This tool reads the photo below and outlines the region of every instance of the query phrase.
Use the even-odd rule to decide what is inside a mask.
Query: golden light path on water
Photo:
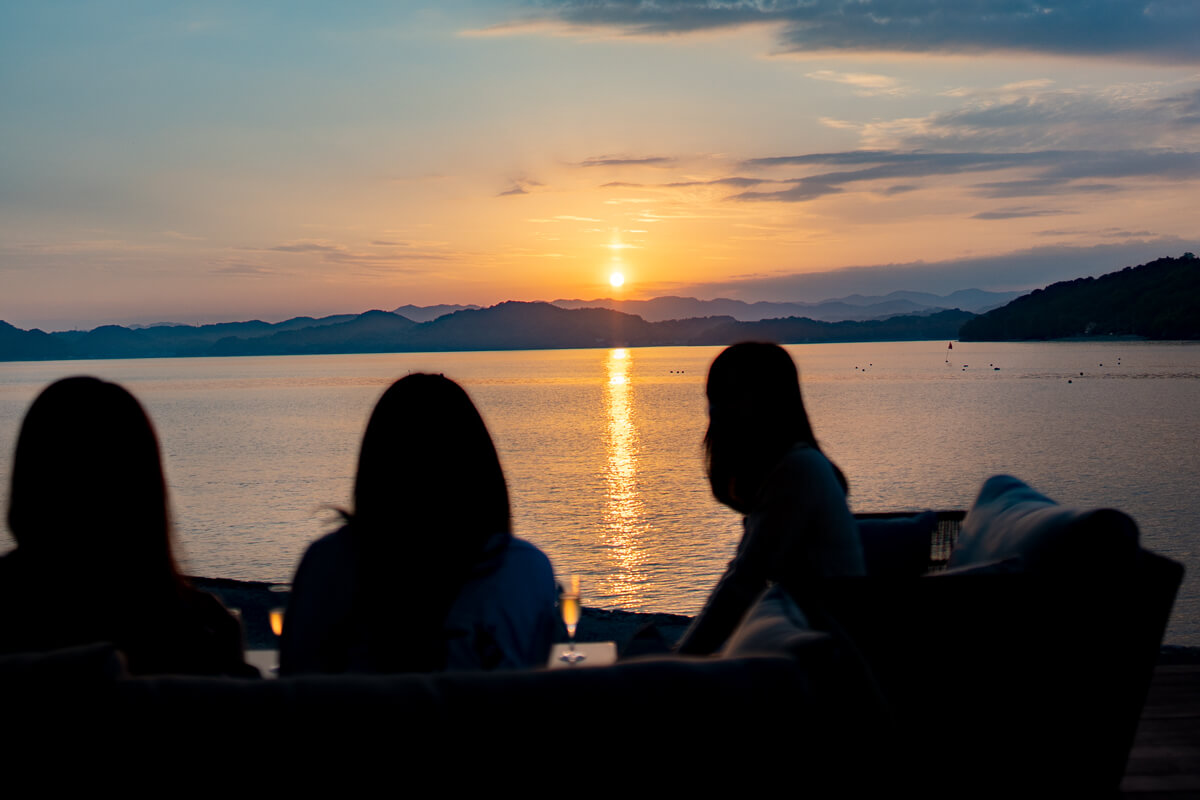
[[[645,579],[643,567],[646,555],[642,540],[645,524],[645,509],[638,483],[639,436],[633,419],[632,352],[619,347],[608,352],[604,405],[606,416],[606,453],[602,540],[610,555],[611,568],[598,587],[605,595],[622,595],[635,590]]]

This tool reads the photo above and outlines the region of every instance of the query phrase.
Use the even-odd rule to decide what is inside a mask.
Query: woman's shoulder
[[[537,587],[549,591],[553,591],[553,569],[549,559],[542,550],[532,543],[516,537],[512,537],[504,553],[503,560],[496,577],[499,583],[510,584],[514,580],[531,588]]]
[[[782,458],[773,471],[773,477],[803,476],[808,479],[827,476],[836,480],[832,462],[817,448],[804,444],[795,444]]]
[[[511,536],[505,549],[500,566],[488,574],[467,582],[461,589],[445,620],[448,643],[447,658],[451,669],[487,669],[544,666],[554,636],[556,619],[555,608],[557,593],[550,561],[542,551],[530,542]]]
[[[347,524],[312,541],[308,546],[306,553],[315,553],[321,555],[332,555],[344,552],[349,552],[352,544],[352,536],[349,524]]]
[[[540,548],[528,541],[514,536],[510,541],[508,549],[508,558],[515,559],[526,563],[544,565],[549,569],[550,565],[549,559]]]
[[[845,492],[832,463],[816,448],[805,445],[797,445],[788,451],[768,476],[760,492],[755,508],[747,517],[747,525],[751,526],[770,523],[775,528],[780,520],[790,519],[789,526],[801,519],[810,522],[820,518],[824,527],[850,529],[853,525],[853,518],[848,509]]]
[[[353,538],[348,525],[347,525],[313,540],[307,547],[296,570],[300,572],[321,574],[340,571],[352,558],[353,548]]]
[[[519,606],[528,603],[537,605],[549,598],[549,602],[554,603],[557,593],[551,561],[538,547],[522,539],[511,537],[497,567],[487,573],[467,581],[461,589],[457,606],[471,606],[480,598],[489,598],[489,604],[502,598]]]

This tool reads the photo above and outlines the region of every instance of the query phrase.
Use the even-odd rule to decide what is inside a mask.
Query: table
[[[585,658],[572,664],[561,660],[561,656],[568,650],[569,645],[565,643],[557,643],[552,646],[550,657],[547,666],[553,669],[611,665],[617,661],[616,643],[612,641],[598,642],[576,643],[574,649],[584,654]]]

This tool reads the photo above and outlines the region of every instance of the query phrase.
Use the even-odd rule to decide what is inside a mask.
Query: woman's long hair
[[[378,671],[425,671],[441,669],[444,651],[441,633],[445,616],[463,584],[483,567],[512,537],[507,487],[495,447],[479,413],[461,386],[441,375],[412,374],[395,382],[378,401],[364,433],[355,482],[353,512],[346,514],[358,555],[356,602],[359,619],[369,625],[372,668]]]
[[[132,601],[141,593],[181,589],[185,586],[174,557],[166,489],[156,433],[141,404],[123,387],[91,377],[73,377],[57,381],[43,391],[28,410],[19,435],[13,460],[8,523],[22,557],[75,580],[92,574]]]
[[[797,370],[789,354],[779,345],[760,342],[746,342],[727,347],[714,361],[709,370],[706,387],[709,409],[709,425],[704,439],[707,471],[713,493],[717,500],[742,513],[749,513],[767,476],[793,446],[802,444],[819,450],[802,398]],[[834,470],[845,491],[847,485],[842,472],[834,464]]]

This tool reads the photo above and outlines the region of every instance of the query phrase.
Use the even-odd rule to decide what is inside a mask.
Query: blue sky
[[[621,297],[688,294],[796,301],[898,289],[1025,288],[1199,249],[1195,209],[1200,181],[1200,4],[1192,2],[1083,2],[817,0],[810,2],[272,3],[0,3],[0,320],[51,329],[148,320],[272,319],[444,302],[478,303],[613,295],[609,274],[625,274]]]

